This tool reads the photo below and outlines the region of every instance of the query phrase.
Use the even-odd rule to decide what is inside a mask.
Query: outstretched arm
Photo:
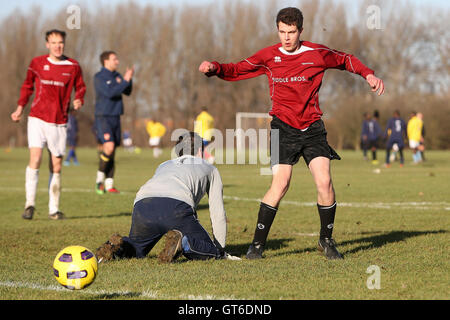
[[[233,63],[221,64],[216,61],[211,62],[207,61],[202,62],[199,67],[199,71],[210,77],[215,75],[224,80],[229,81],[236,81],[248,79],[253,78],[266,73],[266,72],[270,72],[264,63],[264,49],[258,52],[252,56],[248,58],[237,63]]]
[[[347,53],[331,49],[324,46],[322,46],[316,49],[321,53],[324,60],[325,64],[327,68],[334,68],[348,71],[353,73],[358,74],[364,78],[369,84],[373,92],[378,91],[378,95],[382,95],[384,92],[384,85],[382,80],[374,75],[374,71],[369,68],[362,63],[359,59],[352,55]]]

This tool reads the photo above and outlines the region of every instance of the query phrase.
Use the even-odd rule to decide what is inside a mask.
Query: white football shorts
[[[32,117],[28,117],[28,125],[27,129],[28,137],[28,147],[31,148],[35,147],[38,148],[44,148],[46,145],[52,155],[57,157],[61,157],[65,155],[66,144],[67,134],[67,124],[59,124],[49,123],[42,120],[38,118]]]
[[[149,145],[152,146],[158,146],[160,142],[161,138],[159,137],[153,137],[149,139]]]
[[[412,149],[418,148],[420,144],[420,141],[410,140],[409,141],[409,147]]]

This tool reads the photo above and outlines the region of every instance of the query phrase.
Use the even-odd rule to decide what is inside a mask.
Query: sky
[[[71,4],[96,3],[101,2],[104,4],[108,3],[113,5],[119,3],[128,2],[128,0],[102,0],[98,1],[76,0],[55,0],[51,1],[37,0],[18,0],[14,1],[8,0],[0,0],[0,20],[12,13],[16,8],[20,9],[23,13],[27,13],[34,4],[40,5],[44,12],[50,12],[59,10],[67,7]],[[133,0],[137,3],[144,5],[148,3],[161,6],[173,4],[181,5],[182,4],[193,4],[197,5],[208,4],[218,0]],[[450,0],[405,0],[420,6],[432,6],[441,8],[450,9]],[[282,0],[282,3],[288,6],[297,4],[298,0]],[[336,0],[349,3],[356,3],[361,0]],[[252,0],[261,3],[265,0]]]

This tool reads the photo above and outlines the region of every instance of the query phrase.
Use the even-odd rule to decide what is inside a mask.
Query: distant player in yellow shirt
[[[194,127],[194,132],[198,134],[203,140],[203,143],[205,147],[204,153],[204,157],[209,163],[214,164],[214,158],[211,154],[207,152],[206,147],[212,140],[213,131],[214,127],[214,118],[207,111],[207,107],[203,105],[202,110],[195,120]]]
[[[161,139],[164,135],[166,131],[166,127],[161,123],[156,121],[150,120],[149,120],[146,125],[146,129],[148,134],[149,134],[149,144],[150,146],[153,150],[153,155],[156,159],[157,158],[162,154],[162,150],[160,147]]]
[[[407,129],[407,133],[409,141],[409,145],[413,152],[413,162],[418,163],[422,161],[421,155],[419,151],[419,148],[422,137],[422,132],[423,122],[421,118],[422,114],[417,114],[413,111],[412,116],[408,122]]]

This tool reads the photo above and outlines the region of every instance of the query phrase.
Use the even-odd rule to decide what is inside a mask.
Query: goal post
[[[265,165],[270,164],[270,157],[267,153],[271,147],[270,142],[270,124],[272,117],[267,113],[241,112],[236,112],[236,130],[235,134],[236,140],[236,148],[238,153],[238,157],[246,154],[246,138],[248,138],[248,147],[250,163],[257,163],[256,157]],[[261,175],[271,175],[272,171],[270,167],[263,167],[259,169]]]
[[[256,129],[269,129],[269,125],[272,118],[268,113],[239,112],[236,112],[236,144],[237,150],[241,151],[245,150],[245,133],[249,128]],[[253,124],[249,124],[248,121],[250,119],[256,120]]]

